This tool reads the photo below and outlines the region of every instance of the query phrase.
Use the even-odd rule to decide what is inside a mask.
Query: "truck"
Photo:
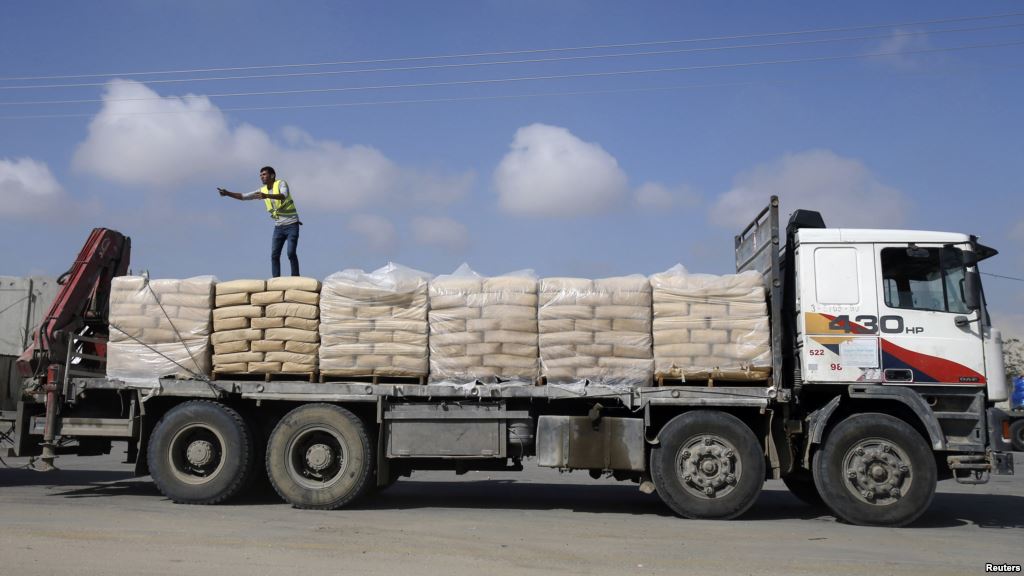
[[[507,386],[477,382],[433,384],[359,380],[320,383],[286,379],[160,379],[156,387],[141,387],[105,376],[106,308],[112,278],[127,273],[131,239],[111,230],[95,229],[70,270],[61,278],[62,289],[19,364],[27,386],[16,410],[0,414],[11,456],[38,456],[42,468],[50,469],[60,454],[109,454],[113,440],[127,442],[127,460],[139,476],[149,474],[165,497],[182,504],[218,504],[238,494],[264,474],[282,499],[299,509],[336,509],[372,495],[417,470],[521,470],[529,459],[542,466],[635,482],[644,493],[655,492],[674,513],[685,518],[732,519],[753,507],[767,479],[781,479],[798,499],[827,506],[841,520],[860,525],[904,526],[928,509],[941,478],[974,485],[1013,471],[1012,451],[1021,449],[1022,415],[995,406],[1008,397],[999,332],[991,325],[980,280],[979,263],[997,253],[970,235],[940,232],[827,228],[820,213],[797,209],[782,229],[777,196],[735,238],[736,270],[761,272],[767,296],[771,335],[771,371],[755,382],[722,379],[658,381],[626,389],[589,382],[579,388],[553,385]]]

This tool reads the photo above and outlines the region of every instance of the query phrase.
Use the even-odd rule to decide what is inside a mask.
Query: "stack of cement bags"
[[[264,317],[260,319],[260,325],[265,326],[264,339],[258,347],[265,351],[264,369],[269,371],[279,370],[286,373],[311,373],[317,370],[319,346],[319,307],[321,283],[317,279],[301,277],[280,277],[267,280],[267,292],[253,295],[252,303],[265,305]],[[279,364],[279,368],[275,368],[274,364]]]
[[[765,293],[761,274],[751,271],[740,274],[719,276],[700,274],[688,274],[682,265],[651,277],[654,317],[653,327],[655,371],[672,379],[687,376],[708,377],[727,372],[731,378],[745,372],[751,377],[761,377],[771,364],[769,324]]]
[[[427,319],[427,288],[430,275],[391,263],[371,273],[352,269],[333,274],[324,281],[321,298],[321,324],[320,371],[325,376],[380,376],[424,377],[428,372]]]
[[[540,282],[539,336],[542,373],[550,382],[563,383],[591,382],[608,385],[644,386],[649,384],[653,374],[651,327],[651,287],[646,277],[640,275],[596,280],[573,278],[546,278]]]
[[[152,280],[139,276],[123,276],[112,279],[108,320],[110,328],[107,363],[107,377],[127,380],[150,379],[168,377],[205,379],[210,371],[210,352],[209,348],[210,320],[215,279],[211,277],[199,277],[182,280]]]
[[[531,273],[483,278],[464,265],[454,273],[431,280],[429,287],[430,376],[431,382],[500,382],[533,383],[538,375],[537,280]]]
[[[311,278],[283,277],[269,280],[240,280],[218,283],[216,287],[216,308],[213,312],[214,332],[211,338],[214,346],[214,371],[221,373],[311,373],[316,371],[319,345],[319,281]]]
[[[213,312],[213,333],[211,337],[214,352],[213,359],[214,371],[224,373],[249,373],[251,363],[256,367],[263,361],[263,352],[252,349],[252,343],[262,341],[263,330],[253,325],[253,319],[259,320],[263,313],[262,307],[250,304],[251,295],[265,291],[266,283],[262,280],[234,280],[217,283],[216,288],[215,308]]]

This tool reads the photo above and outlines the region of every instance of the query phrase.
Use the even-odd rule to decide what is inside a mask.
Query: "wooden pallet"
[[[358,382],[372,384],[397,384],[424,385],[427,381],[427,375],[413,376],[399,376],[380,374],[354,374],[346,372],[326,371],[321,371],[319,375],[319,383],[336,382]]]
[[[706,386],[710,387],[726,385],[750,385],[761,384],[771,379],[771,369],[765,369],[742,370],[731,371],[713,370],[709,371],[656,373],[654,379],[655,386],[677,386],[681,385],[694,386]]]
[[[261,381],[265,382],[293,380],[303,380],[312,383],[317,383],[317,372],[291,372],[245,373],[234,373],[213,371],[213,380]]]

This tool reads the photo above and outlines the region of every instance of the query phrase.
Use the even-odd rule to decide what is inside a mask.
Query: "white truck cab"
[[[805,383],[876,383],[907,386],[946,386],[986,388],[989,402],[1006,400],[1007,392],[999,331],[993,329],[982,303],[971,299],[969,277],[977,275],[977,261],[994,253],[965,234],[923,231],[802,228],[796,232],[797,326],[802,378]]]

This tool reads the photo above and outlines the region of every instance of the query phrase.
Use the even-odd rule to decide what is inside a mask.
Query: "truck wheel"
[[[1024,419],[1019,419],[1010,426],[1010,437],[1013,451],[1024,452]]]
[[[277,493],[296,508],[317,509],[336,509],[352,502],[368,490],[372,482],[374,450],[365,426],[359,418],[346,409],[331,404],[310,404],[296,408],[283,417],[271,433],[268,443],[266,459],[268,475]]]
[[[810,471],[801,468],[782,478],[784,484],[794,496],[806,504],[817,507],[823,505],[823,500],[814,483],[813,477]]]
[[[651,452],[651,473],[659,496],[675,513],[688,518],[730,519],[741,515],[754,504],[764,484],[765,464],[759,441],[747,425],[734,416],[723,412],[701,410],[678,415],[666,425],[659,435],[660,442]]]
[[[187,504],[216,504],[228,499],[244,489],[250,478],[253,465],[253,442],[247,425],[238,412],[222,404],[203,400],[184,402],[168,411],[156,425],[149,440],[147,458],[150,474],[161,493],[175,502]]]
[[[937,474],[936,464],[929,446],[918,432],[905,422],[892,416],[878,413],[852,415],[838,424],[830,433],[822,449],[814,456],[813,465],[815,483],[824,501],[837,517],[853,524],[880,526],[903,526],[917,519],[929,506],[936,490]]]

